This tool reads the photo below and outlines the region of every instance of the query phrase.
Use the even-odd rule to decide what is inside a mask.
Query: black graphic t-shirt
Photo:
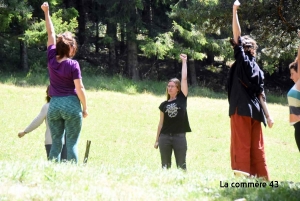
[[[191,130],[188,119],[187,110],[187,97],[181,92],[179,92],[175,100],[162,102],[159,108],[164,114],[164,118],[163,125],[161,131],[161,133],[180,133],[191,132]]]

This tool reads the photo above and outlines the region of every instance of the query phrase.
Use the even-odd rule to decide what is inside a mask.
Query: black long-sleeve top
[[[264,90],[264,85],[263,81],[264,77],[263,73],[256,62],[255,56],[254,58],[250,53],[245,53],[239,38],[239,44],[234,46],[234,53],[235,61],[229,72],[228,85],[229,114],[229,116],[234,115],[236,111],[238,115],[244,116],[248,116],[263,123],[266,127],[266,122],[264,114],[263,109],[260,104],[259,96]]]

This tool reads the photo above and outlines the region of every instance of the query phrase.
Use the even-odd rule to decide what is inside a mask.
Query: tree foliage
[[[73,8],[69,9],[67,9],[63,11],[62,9],[58,10],[57,12],[53,13],[51,18],[55,28],[55,31],[58,35],[58,33],[62,33],[66,31],[75,32],[76,28],[78,27],[78,23],[76,19],[78,12]],[[39,21],[41,22],[34,22],[26,31],[24,35],[24,40],[25,40],[29,43],[27,44],[32,44],[39,45],[46,44],[47,38],[47,34],[44,20]],[[63,19],[67,19],[68,20],[63,20]]]
[[[135,76],[139,76],[144,72],[138,72],[150,63],[153,67],[159,60],[177,61],[179,52],[186,53],[192,59],[199,62],[195,63],[196,73],[206,65],[215,65],[216,59],[226,65],[228,61],[233,60],[233,52],[228,41],[232,36],[232,0],[101,0],[49,0],[52,19],[57,33],[68,30],[75,33],[80,40],[80,50],[79,57],[91,63],[96,69],[100,69],[111,74],[118,73],[130,76],[135,69]],[[294,60],[296,51],[298,45],[297,32],[300,26],[300,19],[298,15],[300,8],[300,1],[294,0],[262,0],[252,1],[240,0],[241,4],[238,13],[243,35],[250,35],[259,43],[258,59],[262,68],[270,73],[274,73],[279,68]],[[31,51],[41,51],[40,47],[45,44],[46,36],[43,13],[40,8],[41,1],[36,0],[0,0],[0,41],[4,44],[16,44],[21,41],[28,45]],[[0,52],[3,56],[0,63],[9,58],[12,51],[18,56],[18,47],[7,45],[0,47]],[[140,62],[140,58],[147,58],[147,63]],[[29,58],[30,62],[36,58]],[[150,71],[154,72],[152,66]]]

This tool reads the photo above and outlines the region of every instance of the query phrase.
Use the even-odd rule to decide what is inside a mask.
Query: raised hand
[[[240,4],[239,0],[237,0],[233,3],[235,4],[233,5],[240,6]]]
[[[48,2],[44,2],[41,6],[41,8],[44,12],[48,12],[49,10],[49,6]]]
[[[181,60],[186,62],[187,60],[187,55],[185,54],[180,54],[180,56]]]
[[[237,10],[239,8],[240,4],[241,3],[237,0],[234,2],[233,8]]]

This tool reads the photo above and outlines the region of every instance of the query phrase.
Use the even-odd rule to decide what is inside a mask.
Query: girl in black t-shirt
[[[183,54],[179,54],[182,61],[182,75],[181,82],[176,78],[169,80],[166,90],[167,96],[167,100],[161,103],[159,107],[160,111],[160,119],[157,131],[157,134],[154,149],[159,147],[161,156],[162,168],[171,168],[171,161],[172,151],[174,151],[177,167],[186,170],[186,155],[187,149],[186,132],[191,132],[188,119],[187,112],[187,97],[188,93],[187,74],[187,55]]]

